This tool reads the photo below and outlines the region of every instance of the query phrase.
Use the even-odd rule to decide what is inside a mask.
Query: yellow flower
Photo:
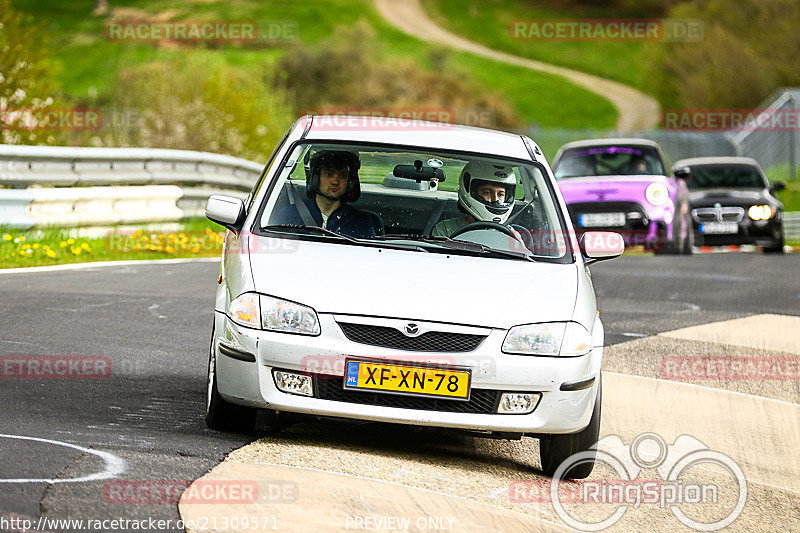
[[[20,236],[19,238],[20,242],[24,242],[25,241],[25,237],[24,236]]]
[[[55,258],[56,257],[56,253],[51,249],[49,249],[46,251],[46,255],[51,258]]]
[[[200,248],[196,246],[191,249],[192,254],[193,253],[198,253],[200,250]]]
[[[67,242],[62,240],[61,242],[60,240],[60,246],[61,248],[65,248],[67,246]]]
[[[31,248],[32,247],[28,244],[26,244],[21,247],[22,250],[27,250]]]
[[[173,247],[169,246],[166,247],[166,252],[169,253],[174,253],[174,251]]]
[[[138,250],[141,249],[141,244],[137,243],[136,243],[134,247]]]
[[[84,250],[91,251],[91,248],[88,243],[84,242],[82,243],[81,243],[80,247],[84,249]]]
[[[75,240],[72,238],[68,238],[67,243],[67,244],[71,245],[75,243]]]
[[[138,236],[142,235],[143,232],[140,228],[139,231],[138,229],[134,235],[136,236]]]
[[[12,252],[11,257],[12,255],[12,257],[17,255],[16,252]]]
[[[13,237],[9,234],[5,234],[3,238],[4,238],[5,241],[11,241]]]
[[[70,251],[75,255],[80,255],[82,251],[81,248],[72,246],[70,249]]]
[[[38,243],[34,243],[32,246],[33,249],[38,249],[40,246],[40,244]]]

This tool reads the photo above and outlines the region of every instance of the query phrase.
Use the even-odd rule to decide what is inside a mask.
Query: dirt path
[[[619,113],[616,129],[622,132],[652,129],[658,124],[660,108],[656,100],[635,89],[620,83],[582,72],[504,53],[462,38],[440,27],[427,16],[417,0],[375,0],[376,8],[385,19],[399,29],[411,35],[424,40],[443,44],[483,57],[562,77],[575,84],[610,100]]]

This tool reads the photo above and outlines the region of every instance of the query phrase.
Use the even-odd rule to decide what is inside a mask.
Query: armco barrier
[[[784,233],[786,239],[800,239],[800,212],[789,212],[784,214]]]
[[[212,153],[178,150],[135,148],[86,148],[0,145],[0,209],[0,227],[28,228],[48,225],[71,226],[102,225],[135,222],[158,222],[201,216],[206,199],[212,194],[226,194],[244,198],[252,188],[263,168],[261,164],[246,160]]]

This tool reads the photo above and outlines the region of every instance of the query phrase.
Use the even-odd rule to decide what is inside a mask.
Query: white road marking
[[[47,266],[28,267],[0,269],[0,275],[7,274],[36,273],[69,270],[80,270],[103,267],[112,267],[138,265],[167,264],[175,264],[197,262],[218,262],[221,260],[217,257],[212,258],[184,258],[170,259],[148,260],[108,261],[101,261],[81,263]]]
[[[103,471],[75,478],[56,479],[40,478],[22,478],[0,479],[0,483],[8,484],[17,483],[47,483],[51,484],[60,483],[75,483],[82,482],[97,481],[119,477],[126,469],[126,464],[124,460],[110,453],[91,449],[65,442],[35,437],[24,436],[5,434],[0,434],[0,438],[40,442],[69,448],[100,457],[105,463],[105,467]]]
[[[646,337],[649,335],[645,334],[635,333],[626,332],[621,334],[621,335],[628,337]]]
[[[163,319],[168,318],[164,315],[161,314],[156,310],[160,308],[158,304],[152,304],[152,305],[148,307],[148,311],[154,316],[155,316],[160,319]]]

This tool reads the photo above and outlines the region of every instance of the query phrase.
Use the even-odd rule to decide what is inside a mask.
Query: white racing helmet
[[[495,164],[479,161],[468,162],[462,171],[459,180],[459,188],[458,195],[460,207],[478,221],[504,223],[509,217],[514,207],[516,184],[516,177],[511,166]],[[478,194],[479,187],[487,183],[503,186],[505,190],[505,196],[504,201],[488,202]]]

